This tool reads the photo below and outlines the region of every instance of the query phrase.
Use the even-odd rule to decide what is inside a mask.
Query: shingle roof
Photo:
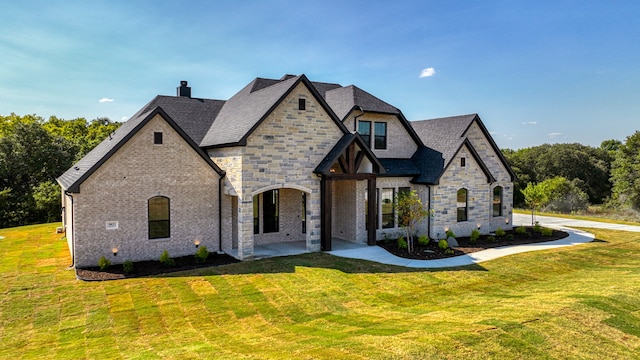
[[[337,88],[327,91],[325,95],[326,101],[342,121],[354,107],[361,107],[364,111],[391,114],[399,115],[400,111],[395,107],[355,86],[351,85],[350,86]]]
[[[441,153],[444,159],[446,167],[455,155],[466,138],[464,135],[466,131],[478,115],[476,114],[465,115],[427,120],[409,122],[424,144],[424,145]]]
[[[223,175],[224,173],[197,145],[177,123],[159,106],[152,107],[157,98],[144,107],[107,138],[98,145],[57,179],[58,183],[67,191],[72,192],[79,192],[79,188],[82,182],[87,178],[105,162],[146,124],[156,115],[161,115],[173,129],[177,131],[180,135],[218,174]]]
[[[328,174],[332,165],[334,164],[349,145],[355,142],[369,160],[373,163],[374,167],[378,168],[378,174],[385,174],[385,168],[379,160],[365,143],[361,136],[356,133],[346,133],[336,144],[314,170],[314,173],[321,174]]]

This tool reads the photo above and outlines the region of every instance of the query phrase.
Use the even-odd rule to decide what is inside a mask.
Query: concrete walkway
[[[614,224],[601,222],[569,219],[557,217],[541,216],[536,215],[534,219],[542,225],[550,227],[577,227],[592,228],[627,231],[634,232],[640,232],[640,226],[625,225],[619,224]],[[513,221],[514,225],[520,225],[531,226],[531,214],[513,214]]]

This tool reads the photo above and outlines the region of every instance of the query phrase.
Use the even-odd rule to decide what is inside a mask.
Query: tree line
[[[120,126],[120,123],[114,122],[107,118],[97,118],[88,122],[85,118],[66,120],[51,116],[48,120],[36,115],[27,115],[21,116],[13,113],[7,116],[0,115],[0,228],[55,221],[59,221],[61,212],[60,207],[61,201],[60,186],[54,180],[59,176]]]
[[[518,150],[504,149],[502,152],[516,174],[517,178],[514,183],[514,207],[529,208],[562,212],[571,212],[584,210],[591,204],[599,204],[612,209],[625,209],[640,210],[640,130],[622,140],[604,140],[598,148],[575,143],[571,144],[547,144]]]

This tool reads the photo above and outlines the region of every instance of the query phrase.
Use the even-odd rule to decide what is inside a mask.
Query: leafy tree
[[[539,184],[545,194],[546,199],[545,208],[551,210],[563,212],[571,212],[586,209],[588,205],[588,197],[586,193],[580,189],[581,180],[577,179],[570,181],[563,177],[557,177],[545,180]]]
[[[35,209],[41,213],[40,218],[44,219],[44,221],[49,222],[58,221],[60,217],[61,195],[61,189],[59,185],[51,180],[46,182],[42,182],[32,189],[34,201],[35,201]]]
[[[398,215],[398,220],[400,225],[406,233],[407,237],[408,252],[412,254],[413,248],[414,236],[416,232],[418,224],[428,216],[429,212],[424,208],[420,198],[415,190],[399,193],[395,202],[396,206],[396,211]]]
[[[520,190],[524,197],[525,203],[532,211],[532,227],[535,222],[535,211],[539,211],[542,206],[547,202],[547,197],[544,188],[539,184],[528,183],[525,189]]]
[[[640,131],[636,131],[634,134],[627,137],[625,143],[621,145],[616,153],[616,158],[612,165],[611,178],[613,185],[613,193],[614,197],[620,204],[628,206],[636,210],[640,210]]]

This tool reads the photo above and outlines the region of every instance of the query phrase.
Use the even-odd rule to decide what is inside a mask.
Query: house
[[[209,250],[232,253],[240,259],[252,259],[255,245],[304,240],[308,251],[331,250],[332,238],[372,245],[378,240],[401,233],[392,202],[399,192],[415,190],[433,214],[421,224],[420,233],[441,239],[448,228],[461,237],[478,228],[482,233],[511,228],[514,174],[477,114],[430,120],[409,122],[399,109],[355,86],[310,81],[306,76],[286,75],[280,79],[257,78],[227,100],[193,99],[188,82],[182,81],[175,96],[157,96],[57,180],[63,189],[63,222],[74,264],[79,267],[95,265],[102,255],[114,261],[157,259],[165,248],[171,256],[193,255],[197,244],[206,245]]]

